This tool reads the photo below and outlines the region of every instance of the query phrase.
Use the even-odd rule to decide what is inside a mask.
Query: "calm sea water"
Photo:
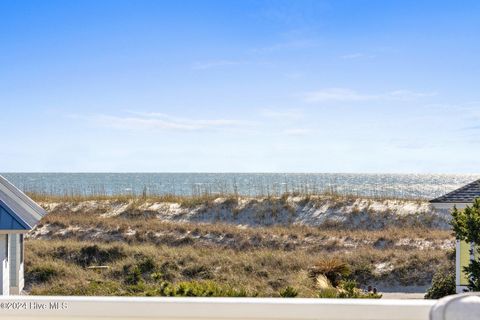
[[[480,175],[400,174],[352,174],[292,173],[2,173],[5,177],[24,191],[59,195],[68,194],[92,195],[97,194],[141,194],[145,191],[149,194],[165,194],[192,195],[206,193],[212,194],[219,193],[236,193],[244,195],[256,195],[279,194],[287,192],[315,193],[328,191],[337,193],[370,196],[402,197],[411,198],[430,198],[438,196],[480,178]]]

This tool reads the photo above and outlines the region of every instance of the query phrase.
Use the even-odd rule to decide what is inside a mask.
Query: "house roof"
[[[46,213],[44,209],[42,208],[7,180],[0,175],[0,207],[2,207],[17,221],[22,225],[24,229],[32,229]]]
[[[479,179],[462,187],[444,195],[434,199],[429,202],[433,203],[473,203],[476,198],[480,197],[480,179]]]

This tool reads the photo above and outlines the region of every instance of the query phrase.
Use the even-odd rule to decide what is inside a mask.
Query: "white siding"
[[[23,290],[24,284],[24,234],[21,234],[17,236],[19,237],[17,253],[17,263],[18,269],[17,267],[18,287],[18,295]]]
[[[9,295],[10,282],[9,279],[9,263],[7,254],[9,250],[7,250],[8,240],[8,235],[0,234],[0,285],[1,295]]]
[[[12,234],[10,237],[10,259],[9,257],[10,265],[10,287],[14,287],[18,286],[16,285],[18,280],[17,271],[17,258],[16,260],[18,253],[17,254],[18,238],[19,234]]]
[[[19,281],[18,285],[18,293],[16,294],[20,294],[24,287],[24,263],[22,262],[19,267],[18,272]]]
[[[11,234],[10,237],[10,256],[9,260],[10,262],[10,294],[19,294],[23,288],[23,260],[21,256],[22,252],[21,247],[21,243],[20,238],[24,235],[18,234]]]

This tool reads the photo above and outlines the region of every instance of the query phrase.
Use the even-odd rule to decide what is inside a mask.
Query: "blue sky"
[[[480,72],[480,2],[476,1],[152,1],[7,1],[0,2],[0,147],[0,171],[109,171],[150,172],[154,171],[199,172],[332,172],[479,173],[480,137],[480,93],[478,79]]]

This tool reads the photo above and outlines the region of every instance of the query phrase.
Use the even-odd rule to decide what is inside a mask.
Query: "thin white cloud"
[[[404,100],[408,100],[420,98],[431,97],[435,96],[438,94],[435,92],[418,92],[407,90],[395,90],[397,91],[392,91],[385,94],[384,95],[385,99]]]
[[[435,96],[435,92],[424,93],[407,90],[397,90],[384,93],[371,94],[358,92],[354,90],[343,88],[327,88],[316,91],[310,92],[303,95],[306,102],[356,102],[382,100],[399,100],[403,101],[414,100],[419,98]]]
[[[218,128],[237,127],[250,125],[252,124],[244,121],[227,119],[191,119],[175,117],[160,113],[132,113],[128,116],[96,115],[92,115],[89,119],[100,125],[121,129],[138,130],[150,130],[154,129],[159,130],[190,131]]]
[[[375,99],[378,97],[374,95],[362,94],[357,92],[353,90],[341,88],[327,88],[316,91],[305,93],[305,100],[308,102],[314,102],[337,101],[363,101]]]

